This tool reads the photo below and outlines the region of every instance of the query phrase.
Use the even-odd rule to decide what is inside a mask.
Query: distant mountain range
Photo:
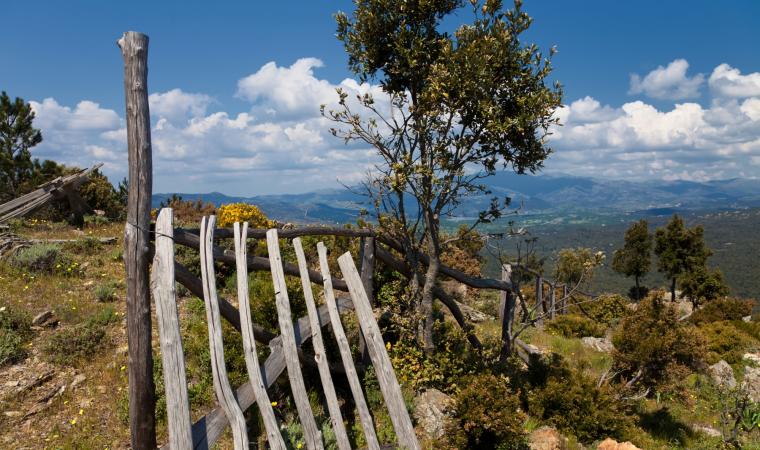
[[[678,181],[653,181],[639,182],[595,179],[561,175],[520,175],[504,172],[485,180],[494,197],[511,197],[514,208],[519,206],[524,213],[558,213],[563,211],[624,213],[637,212],[645,214],[667,214],[681,210],[712,210],[737,209],[760,206],[760,180],[746,179],[735,179],[704,182]],[[280,221],[302,223],[341,223],[352,222],[358,217],[360,209],[369,207],[366,198],[345,188],[321,190],[300,194],[265,195],[249,197],[235,197],[216,192],[202,194],[198,193],[176,193],[186,200],[202,199],[217,205],[232,202],[245,202],[257,204],[267,215]],[[459,218],[473,217],[488,204],[490,197],[481,196],[464,200],[455,213]],[[173,194],[153,194],[153,206],[157,207]]]

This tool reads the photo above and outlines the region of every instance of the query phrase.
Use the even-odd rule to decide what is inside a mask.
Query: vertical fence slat
[[[536,313],[540,318],[535,322],[539,325],[543,323],[542,316],[543,312],[541,306],[544,302],[544,295],[543,288],[544,282],[543,278],[539,275],[536,279],[536,305],[535,309]]]
[[[501,356],[503,360],[511,354],[513,344],[512,339],[512,327],[514,319],[514,314],[516,306],[516,297],[510,289],[509,291],[500,291],[500,306],[499,315],[501,327],[501,337],[502,343]],[[501,279],[507,283],[511,283],[511,276],[512,274],[511,265],[507,264],[502,265]]]
[[[278,318],[290,385],[304,432],[305,441],[309,450],[318,450],[323,448],[322,438],[315,421],[306,390],[299,362],[292,321],[292,317],[287,290],[278,239],[278,233],[276,229],[267,230],[267,245],[272,277],[275,293]]]
[[[176,301],[174,261],[173,224],[173,212],[171,208],[164,208],[159,212],[156,223],[155,254],[152,269],[152,284],[158,324],[166,399],[169,441],[171,450],[192,449],[191,426],[184,359]]]
[[[152,184],[152,154],[147,84],[148,36],[135,32],[126,32],[118,42],[124,61],[124,79],[129,177],[127,216],[124,243],[124,255],[127,289],[127,332],[129,355],[128,373],[129,381],[129,417],[132,448],[138,450],[153,449],[156,445],[155,422],[155,389],[152,376],[153,364],[152,360],[150,291],[149,280],[149,237]]]
[[[349,292],[352,298],[363,334],[367,342],[367,346],[387,408],[397,436],[399,446],[408,450],[420,450],[420,446],[415,434],[398,382],[371,307],[360,276],[350,253],[346,252],[338,258],[339,265],[349,288]]]
[[[333,332],[339,349],[349,384],[359,415],[360,420],[367,444],[368,450],[380,450],[379,442],[375,431],[372,417],[369,411],[352,357],[350,346],[340,319],[340,315],[336,303],[327,256],[327,250],[323,242],[318,242],[317,247],[324,289],[325,301],[329,314]]]
[[[301,281],[309,319],[313,333],[312,342],[319,373],[333,427],[336,437],[337,445],[340,450],[347,450],[351,449],[332,379],[322,336],[318,313],[308,272],[308,266],[300,238],[294,238],[293,243],[299,268]]]
[[[235,450],[248,450],[247,428],[243,414],[235,398],[229,381],[224,358],[222,332],[216,288],[213,255],[213,234],[216,220],[215,216],[202,218],[200,237],[201,235],[200,258],[204,291],[204,298],[207,315],[209,342],[214,387],[217,399],[229,420],[232,431]]]
[[[550,320],[555,318],[556,308],[556,285],[554,284],[550,284],[549,307],[549,318]]]
[[[257,354],[250,309],[249,296],[247,257],[247,242],[248,222],[244,223],[241,234],[240,224],[236,222],[234,226],[234,236],[237,274],[237,285],[240,320],[246,366],[250,381],[258,407],[262,416],[270,448],[274,450],[286,450],[286,446],[280,433],[278,424],[267,392],[263,382],[261,370]]]

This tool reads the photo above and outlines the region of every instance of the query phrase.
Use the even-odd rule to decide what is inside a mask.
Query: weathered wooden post
[[[543,312],[540,306],[544,304],[543,285],[544,283],[542,278],[539,274],[536,278],[536,289],[535,287],[536,295],[536,305],[535,310],[538,316],[537,324],[542,326],[543,322],[543,317],[542,319]]]
[[[556,306],[556,287],[555,283],[550,283],[549,308],[549,319],[552,320],[555,318],[557,304]]]
[[[515,294],[510,290],[502,290],[500,293],[500,303],[499,316],[501,323],[501,335],[502,345],[500,357],[502,361],[510,356],[512,349],[512,328],[516,303]],[[511,265],[507,264],[503,264],[501,277],[503,282],[511,283],[511,273],[512,275]]]
[[[375,243],[373,237],[362,237],[360,240],[360,272],[362,283],[367,294],[370,304],[375,307],[375,303],[373,279],[375,263]],[[360,332],[359,343],[360,360],[364,366],[368,366],[371,362],[369,356],[366,346],[366,342],[364,337]]]
[[[124,76],[129,174],[127,220],[125,227],[124,250],[127,290],[127,332],[129,355],[128,373],[129,379],[129,417],[132,449],[152,449],[156,447],[155,421],[155,389],[152,376],[153,364],[152,358],[149,271],[149,237],[152,184],[152,154],[147,84],[148,35],[130,31],[125,33],[118,42],[124,61]]]

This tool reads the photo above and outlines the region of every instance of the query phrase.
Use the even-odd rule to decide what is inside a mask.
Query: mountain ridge
[[[490,197],[511,197],[513,206],[526,213],[557,213],[565,211],[612,212],[626,213],[653,210],[705,210],[740,209],[760,206],[760,180],[736,178],[703,182],[685,180],[663,181],[637,181],[598,179],[568,175],[519,175],[509,172],[501,172],[484,180],[492,195],[464,198],[454,215],[459,218],[475,217],[479,211],[487,207]],[[230,196],[219,192],[203,193],[175,193],[184,199],[191,200],[203,199],[216,205],[234,202],[255,203],[269,216],[281,221],[303,223],[343,223],[355,221],[361,210],[370,207],[368,199],[354,191],[342,187],[324,189],[298,194],[274,194],[249,196]],[[153,208],[171,197],[172,193],[158,193],[153,195]]]

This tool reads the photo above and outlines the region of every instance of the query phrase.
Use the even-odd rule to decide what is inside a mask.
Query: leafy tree
[[[729,288],[724,280],[722,272],[718,269],[710,271],[706,266],[701,266],[690,272],[684,274],[679,278],[683,295],[691,301],[695,308],[706,301],[711,301],[729,295]]]
[[[594,269],[600,265],[605,257],[603,252],[598,252],[594,253],[592,249],[586,248],[578,248],[576,249],[562,249],[559,253],[555,271],[555,278],[557,282],[564,283],[571,287],[588,287],[593,279],[594,273]]]
[[[33,120],[35,115],[30,106],[22,99],[17,97],[13,102],[4,90],[0,95],[0,201],[5,201],[16,197],[19,193],[19,187],[24,180],[31,177],[34,167],[31,157],[30,149],[42,141],[41,132],[33,127]]]
[[[402,2],[391,0],[357,0],[353,16],[337,13],[337,35],[348,53],[350,67],[361,81],[378,80],[388,101],[380,103],[368,92],[350,100],[346,92],[339,90],[339,108],[322,114],[337,124],[330,132],[347,141],[361,141],[373,146],[381,160],[365,185],[375,205],[382,229],[402,245],[407,262],[413,269],[411,285],[418,311],[424,322],[419,337],[428,352],[433,350],[433,290],[439,273],[441,252],[447,242],[441,240],[440,219],[454,210],[466,196],[490,193],[479,181],[494,174],[499,167],[510,168],[520,174],[539,170],[551,150],[544,143],[550,126],[558,121],[552,114],[561,103],[560,85],[547,86],[546,79],[552,70],[550,62],[535,45],[521,43],[520,36],[533,21],[521,8],[521,2],[515,2],[514,9],[504,10],[499,0],[441,0]],[[459,27],[451,34],[442,29],[442,21],[469,2],[475,20]],[[488,209],[482,212],[472,227],[500,216],[510,202],[493,198]],[[426,271],[420,263],[429,258]]]
[[[706,246],[704,240],[704,228],[700,225],[690,228],[686,228],[681,217],[675,214],[664,228],[658,228],[655,233],[655,253],[658,257],[658,270],[671,278],[671,301],[676,301],[676,281],[679,276],[705,266],[706,260],[712,253]]]
[[[648,223],[646,219],[642,219],[629,227],[625,234],[625,242],[623,247],[615,251],[613,258],[612,266],[613,270],[626,276],[633,276],[635,280],[635,299],[640,300],[640,278],[650,271],[651,263],[651,254],[653,243],[653,239],[648,230]]]

